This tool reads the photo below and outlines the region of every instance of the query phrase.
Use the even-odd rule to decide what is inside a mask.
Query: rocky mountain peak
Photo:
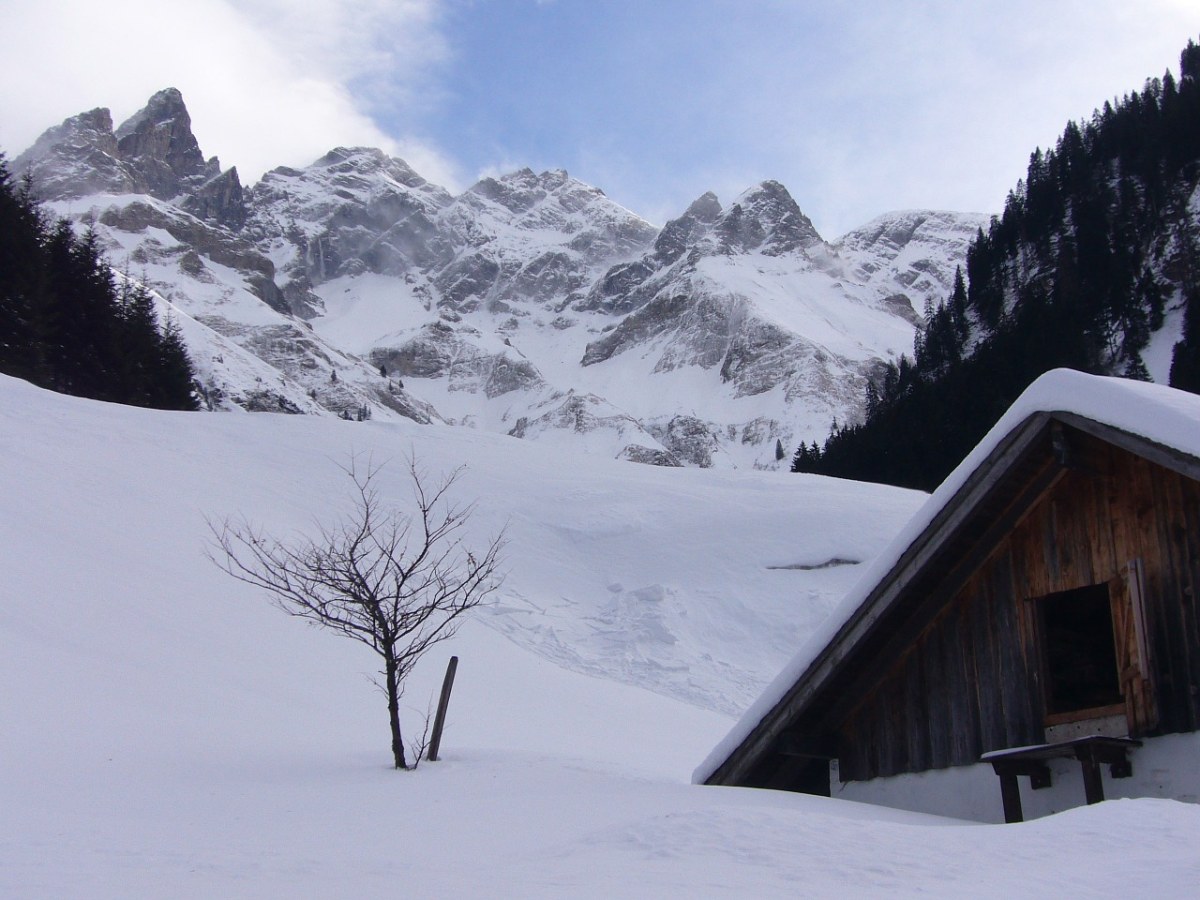
[[[365,147],[339,147],[332,149],[311,166],[311,170],[322,170],[334,176],[345,176],[340,185],[357,188],[366,184],[359,178],[373,178],[381,176],[407,188],[419,189],[429,187],[429,183],[407,164],[404,160],[389,156],[380,149]],[[292,169],[282,169],[275,172],[296,176],[301,174]],[[335,184],[339,183],[335,177]]]
[[[721,241],[722,249],[731,253],[756,251],[775,256],[804,250],[822,242],[822,238],[783,185],[776,181],[768,180],[748,190],[740,196],[724,214],[715,229]]]
[[[22,156],[26,157],[38,155],[38,151],[58,147],[98,148],[115,156],[117,147],[110,110],[106,108],[97,108],[68,118],[59,125],[47,129],[39,138]]]
[[[455,200],[443,218],[471,247],[480,248],[490,244],[489,256],[506,255],[506,249],[514,240],[517,244],[538,241],[560,245],[562,250],[580,257],[569,265],[574,269],[581,262],[587,266],[612,264],[613,259],[642,251],[654,239],[656,228],[613,202],[598,189],[570,176],[565,170],[555,169],[536,174],[530,169],[524,168],[501,176],[483,178]]]
[[[441,295],[441,303],[461,313],[471,311],[486,302],[489,309],[497,310],[515,303],[564,307],[582,299],[582,289],[616,261],[643,252],[657,232],[650,224],[606,198],[603,192],[572,177],[561,168],[536,174],[527,167],[505,175],[484,178],[458,197],[438,217],[438,227],[458,249],[452,261],[433,276],[433,284]]]
[[[285,282],[283,289],[305,294],[311,285],[317,285],[351,271],[366,270],[395,276],[445,260],[447,251],[439,242],[431,218],[452,200],[445,190],[429,183],[403,161],[374,148],[338,146],[304,169],[280,167],[268,172],[250,192],[250,231],[278,242],[276,253]]]
[[[141,110],[129,117],[117,130],[118,141],[135,133],[142,133],[160,126],[170,126],[181,121],[190,133],[190,116],[183,99],[182,94],[177,88],[167,88],[154,93]]]
[[[615,265],[595,284],[580,309],[600,309],[612,313],[630,313],[646,305],[673,279],[687,279],[702,259],[718,256],[736,256],[756,253],[780,257],[799,255],[806,263],[811,261],[806,251],[824,243],[809,219],[803,214],[784,186],[775,181],[765,181],[741,194],[729,208],[723,208],[715,194],[707,192],[695,200],[680,218],[669,221],[657,235],[652,251],[641,258]]]
[[[710,191],[704,193],[691,204],[685,212],[685,216],[707,224],[715,223],[721,214],[723,209],[716,194]]]
[[[564,169],[554,169],[535,174],[530,168],[526,167],[500,176],[483,178],[469,189],[468,193],[495,203],[517,216],[528,213],[552,196],[556,196],[559,204],[569,211],[576,211],[596,199],[603,198],[603,191],[572,178]]]
[[[475,195],[497,204],[514,213],[526,212],[546,195],[532,170],[526,167],[498,177],[487,176],[468,189],[468,194]]]
[[[106,108],[97,108],[66,119],[59,125],[47,129],[34,144],[13,161],[14,172],[32,174],[36,194],[45,199],[62,199],[79,197],[94,193],[121,193],[134,190],[133,179],[120,160],[110,111]]]
[[[900,210],[883,214],[843,236],[838,243],[846,246],[873,247],[895,255],[915,239],[933,232],[950,228],[962,227],[963,214],[931,210]]]
[[[654,254],[658,262],[663,265],[668,265],[676,260],[690,247],[703,237],[720,218],[723,210],[717,196],[711,192],[706,192],[691,204],[682,216],[667,223],[660,232],[655,243]]]
[[[369,168],[379,168],[388,157],[382,150],[376,148],[357,146],[352,147],[336,146],[312,164],[312,168],[330,169],[340,167],[344,169]]]
[[[548,192],[553,192],[561,188],[574,180],[565,169],[557,168],[542,172],[538,177],[538,181]],[[598,191],[598,189],[592,189]]]
[[[190,116],[178,89],[167,89],[156,93],[144,107],[114,131],[110,110],[101,107],[72,117],[47,131],[13,163],[16,173],[31,172],[38,195],[45,199],[65,199],[97,194],[144,193],[161,200],[178,200],[181,206],[200,218],[236,229],[244,223],[246,214],[240,181],[234,169],[222,174],[216,156],[206,161],[192,132]]]
[[[221,171],[216,157],[206,162],[191,128],[191,119],[181,94],[177,89],[168,88],[153,95],[145,107],[125,121],[115,132],[120,155],[137,179],[141,190],[161,199],[172,199],[190,187],[216,176]]]
[[[936,301],[943,299],[953,280],[955,267],[965,258],[965,250],[979,228],[987,227],[987,215],[933,210],[901,210],[884,214],[842,236],[834,245],[837,254],[849,266],[852,277],[867,284],[882,283],[897,287],[911,298],[916,309],[921,309],[923,298],[932,296]]]

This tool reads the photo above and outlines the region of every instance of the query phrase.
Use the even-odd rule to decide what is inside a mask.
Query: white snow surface
[[[0,896],[18,898],[107,897],[815,897],[1076,895],[1181,897],[1195,895],[1200,807],[1166,801],[1115,801],[1016,826],[981,826],[811,796],[688,785],[687,770],[730,726],[727,709],[781,666],[780,648],[799,643],[859,566],[799,567],[873,556],[922,499],[917,493],[804,476],[630,466],[459,428],[274,415],[232,416],[156,412],[61,397],[0,376]],[[508,578],[495,604],[419,665],[404,702],[423,711],[451,652],[461,658],[441,760],[407,773],[389,769],[384,701],[369,681],[375,659],[362,646],[292,620],[205,560],[206,518],[241,514],[278,534],[307,532],[346,505],[344,464],[351,454],[387,464],[378,477],[386,497],[404,503],[403,456],[412,452],[435,474],[465,464],[460,497],[479,501],[470,537],[480,540],[508,522]],[[403,710],[410,732],[421,712]]]
[[[1149,439],[1193,456],[1200,456],[1200,397],[1162,385],[1086,374],[1062,368],[1044,374],[1028,387],[960,465],[950,474],[881,553],[862,569],[861,577],[793,657],[692,774],[694,783],[702,783],[722,764],[805,673],[825,647],[860,608],[876,585],[883,579],[1000,442],[1030,416],[1040,412],[1070,412]]]

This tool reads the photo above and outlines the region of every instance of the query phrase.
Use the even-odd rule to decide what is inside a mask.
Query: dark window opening
[[[1045,596],[1038,603],[1042,625],[1047,713],[1053,715],[1115,705],[1123,702],[1119,681],[1108,585],[1099,584]]]

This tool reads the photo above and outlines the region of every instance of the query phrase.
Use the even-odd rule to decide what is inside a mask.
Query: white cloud
[[[371,115],[386,108],[403,128],[403,106],[424,95],[421,86],[444,58],[436,0],[312,0],[302,5],[276,0],[172,0],[124,0],[108,3],[68,0],[6,0],[4,36],[0,37],[0,148],[14,156],[31,143],[41,131],[68,116],[98,106],[109,106],[117,123],[140,108],[154,91],[170,86],[183,91],[203,151],[221,156],[223,166],[237,165],[245,182],[255,181],[265,169],[281,164],[304,165],[338,144],[365,144],[408,153],[417,169],[433,180],[453,181],[454,168],[435,148],[400,133],[384,134]]]
[[[773,177],[783,181],[826,237],[833,237],[889,209],[919,206],[999,212],[1007,192],[1023,174],[1034,147],[1053,146],[1068,120],[1086,117],[1107,99],[1141,88],[1144,79],[1177,67],[1179,50],[1200,28],[1200,8],[1193,2],[1151,0],[1137,5],[1117,0],[1010,0],[1006,3],[962,3],[957,0],[923,0],[906,4],[874,3],[838,4],[836,11],[778,5],[771,11],[781,42],[742,33],[727,51],[737,64],[720,67],[687,101],[717,124],[712,133],[737,138],[725,153],[729,173],[754,172],[750,180]],[[791,41],[794,53],[779,44]]]

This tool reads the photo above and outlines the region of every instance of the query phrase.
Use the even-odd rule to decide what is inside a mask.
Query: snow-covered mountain
[[[709,192],[660,230],[561,170],[485,178],[458,196],[426,181],[404,162],[369,148],[337,148],[304,169],[277,168],[246,190],[237,175],[200,151],[182,95],[168,88],[119,128],[103,108],[80,114],[49,130],[14,162],[58,213],[95,227],[115,266],[150,284],[184,329],[210,407],[444,421],[666,466],[777,466],[799,441],[822,438],[832,422],[856,418],[867,374],[911,347],[918,308],[943,298],[983,216],[915,211],[886,215],[832,243],[824,241],[782,184],[767,180],[726,205]]]

